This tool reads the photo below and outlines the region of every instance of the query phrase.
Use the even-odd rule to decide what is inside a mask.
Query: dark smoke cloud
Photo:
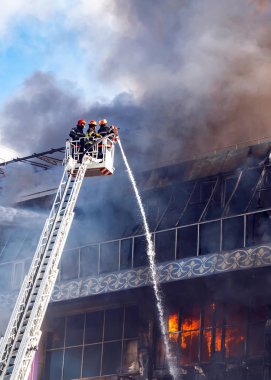
[[[100,80],[106,88],[112,84],[128,82],[131,92],[119,94],[110,104],[97,103],[94,93],[92,103],[87,107],[81,102],[80,91],[74,92],[75,84],[71,83],[65,85],[57,82],[51,74],[39,72],[34,74],[25,82],[21,93],[9,101],[2,114],[7,122],[3,129],[3,143],[8,144],[20,152],[44,150],[51,146],[62,145],[69,130],[79,117],[92,118],[107,117],[122,128],[122,138],[131,156],[136,157],[136,165],[140,168],[155,165],[160,165],[193,154],[269,135],[271,72],[270,6],[268,2],[243,0],[237,2],[230,0],[219,2],[214,0],[200,1],[165,1],[148,2],[141,0],[135,2],[120,0],[115,2],[113,11],[118,20],[117,28],[108,47],[108,55],[101,63]],[[18,143],[18,131],[22,132]]]

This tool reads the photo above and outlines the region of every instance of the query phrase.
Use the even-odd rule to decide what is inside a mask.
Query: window
[[[198,238],[198,228],[199,227],[196,225],[185,227],[177,229],[177,257],[178,259],[185,258],[198,255],[197,254]]]
[[[46,379],[51,380],[58,380],[63,379],[62,374],[63,353],[63,350],[55,350],[53,351],[48,351],[46,354],[45,376]]]
[[[146,237],[144,236],[138,236],[134,238],[134,259],[133,266],[135,267],[146,266],[148,265],[147,250],[147,246]]]
[[[67,318],[66,335],[66,345],[69,346],[75,346],[82,345],[83,341],[84,318],[84,317],[83,313],[82,315],[78,315],[72,316]]]
[[[107,273],[115,271],[117,271],[119,267],[119,241],[111,241],[113,242],[103,243],[100,246],[100,273]]]
[[[216,221],[218,222],[213,222],[205,223],[200,225],[200,233],[199,250],[199,254],[202,255],[219,252],[220,250],[220,246],[221,228],[220,221]]]
[[[63,254],[61,261],[60,272],[60,277],[61,281],[65,281],[73,279],[78,278],[79,272],[79,249],[74,249],[76,250],[72,250],[64,251]]]
[[[254,245],[255,244],[259,244],[271,241],[271,216],[270,212],[266,211],[264,211],[264,212],[252,214],[247,216],[246,242],[246,246]]]
[[[50,323],[49,330],[47,334],[47,348],[50,349],[60,348],[64,346],[65,323],[65,318],[54,318]]]
[[[158,262],[170,261],[175,259],[175,241],[176,231],[174,230],[168,230],[170,231],[157,232],[155,235],[155,245],[156,257]]]
[[[187,305],[178,311],[174,311],[168,315],[168,336],[170,344],[170,350],[173,356],[182,365],[194,365],[197,363],[207,363],[212,361],[214,356],[220,360],[232,362],[241,359],[245,357],[252,358],[262,357],[264,352],[264,328],[267,316],[266,308],[260,304],[254,301],[253,308],[244,307],[239,304],[232,303],[224,304],[220,302],[210,302],[201,306],[195,305]],[[166,364],[165,357],[165,350],[160,334],[156,341],[156,361],[155,365],[156,369],[165,368]]]
[[[131,268],[132,264],[132,257],[133,239],[131,238],[129,239],[124,239],[120,241],[120,270],[127,269]]]
[[[99,252],[99,246],[97,245],[90,245],[80,249],[80,277],[84,277],[97,275],[98,273]]]
[[[222,249],[225,250],[229,250],[243,247],[244,245],[244,217],[235,217],[237,218],[233,218],[225,219],[223,221],[223,234]]]
[[[121,371],[127,373],[131,367],[135,369],[138,362],[137,344],[138,310],[134,305],[129,307],[104,310],[60,318],[55,319],[51,322],[47,336],[47,347],[45,371],[46,376],[46,380],[65,380],[113,375],[117,375]]]

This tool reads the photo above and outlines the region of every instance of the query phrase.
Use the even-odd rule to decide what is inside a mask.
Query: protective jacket
[[[72,139],[73,140],[79,140],[80,138],[84,138],[85,136],[85,134],[82,129],[81,129],[77,127],[73,127],[69,135]]]
[[[86,136],[85,134],[86,140],[85,144],[88,145],[92,145],[97,138],[101,138],[102,136],[101,134],[97,133],[95,132],[97,131],[87,131]]]
[[[99,134],[103,137],[104,137],[109,134],[110,134],[111,130],[110,127],[102,125],[98,131]]]

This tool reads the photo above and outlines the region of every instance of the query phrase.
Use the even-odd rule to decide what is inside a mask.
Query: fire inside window
[[[186,308],[179,312],[171,313],[168,317],[168,331],[170,343],[171,354],[176,357],[176,362],[182,365],[186,365],[209,362],[214,355],[222,360],[231,361],[240,358],[248,357],[252,358],[259,357],[263,354],[264,348],[264,329],[266,317],[266,311],[264,307],[253,309],[243,307],[239,305],[231,304],[226,305],[219,303],[210,303],[202,307],[196,306]],[[163,345],[159,339],[156,354],[156,368],[163,368],[165,362]]]

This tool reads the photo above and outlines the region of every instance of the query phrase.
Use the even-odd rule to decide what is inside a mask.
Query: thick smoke
[[[264,1],[235,0],[177,1],[179,0],[149,2],[142,0],[133,1],[119,0],[114,2],[113,12],[117,23],[106,57],[100,62],[99,79],[106,92],[108,87],[125,82],[127,91],[119,94],[110,102],[105,103],[96,99],[94,90],[91,103],[87,106],[80,91],[71,77],[69,83],[60,82],[53,74],[39,71],[30,76],[23,84],[20,92],[9,99],[2,109],[1,120],[1,133],[2,143],[16,150],[20,155],[42,151],[54,147],[63,146],[69,131],[79,118],[87,119],[106,117],[113,123],[121,127],[120,134],[132,166],[141,169],[152,166],[159,166],[174,160],[244,141],[269,135],[271,73],[270,4]],[[99,240],[102,225],[105,241],[107,231],[111,232],[121,214],[130,221],[133,205],[120,211],[120,203],[112,205],[105,215],[102,206],[105,200],[116,199],[113,191],[119,191],[112,179],[107,179],[105,185],[100,185],[98,180],[95,194],[84,185],[78,205],[80,209],[69,238],[72,245],[82,244],[82,240]],[[51,187],[50,176],[40,176],[36,183],[34,172],[25,171],[21,176],[19,172],[6,178],[6,183],[1,204],[10,204],[19,189],[42,188],[43,183]],[[59,181],[60,175],[58,171],[56,176]],[[78,71],[81,64],[78,59]]]
[[[129,146],[130,154],[136,156],[138,167],[146,166],[146,160],[138,157],[148,157],[148,165],[159,165],[197,153],[269,135],[269,105],[271,100],[270,89],[271,81],[270,6],[268,2],[243,0],[237,2],[230,0],[218,2],[214,0],[200,1],[178,1],[164,2],[160,0],[155,3],[142,1],[130,2],[122,0],[115,2],[113,13],[118,22],[106,57],[101,61],[99,78],[105,89],[114,84],[125,83],[129,91],[120,94],[107,104],[97,102],[94,92],[91,105],[86,106],[80,96],[80,92],[73,83],[66,84],[58,83],[52,75],[40,72],[33,74],[24,84],[21,93],[9,100],[3,111],[3,143],[8,144],[22,153],[42,150],[52,146],[62,145],[69,129],[79,117],[91,118],[108,117],[110,121],[120,126],[123,140]]]

